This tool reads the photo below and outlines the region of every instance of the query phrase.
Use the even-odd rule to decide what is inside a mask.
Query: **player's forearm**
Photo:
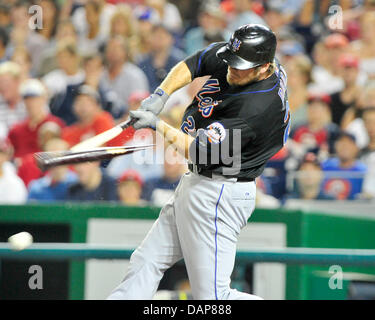
[[[194,140],[194,138],[171,126],[164,122],[165,121],[160,120],[157,124],[156,129],[164,138],[166,142],[174,146],[178,153],[185,157],[187,159],[189,159],[189,148],[191,144]]]
[[[189,69],[184,61],[180,61],[176,66],[175,65],[164,80],[159,87],[165,91],[168,95],[171,95],[172,93],[188,84],[192,81],[192,77],[191,73]]]

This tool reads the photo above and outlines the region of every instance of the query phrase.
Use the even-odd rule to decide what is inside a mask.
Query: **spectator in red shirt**
[[[102,110],[100,103],[100,96],[93,88],[87,85],[82,85],[78,90],[78,92],[74,102],[73,108],[74,112],[78,119],[78,121],[72,125],[64,128],[62,138],[69,143],[70,146],[77,144],[100,133],[112,128],[115,124],[114,120],[110,113]],[[122,137],[117,137],[108,142],[106,146],[112,146],[121,145],[126,141],[123,141]]]
[[[39,80],[35,79],[28,79],[20,86],[20,92],[25,104],[28,116],[25,120],[13,126],[8,135],[10,141],[14,149],[14,158],[21,158],[29,154],[41,151],[41,147],[38,143],[38,132],[41,126],[47,122],[56,122],[60,127],[64,127],[64,122],[60,119],[50,114],[47,102],[47,93],[45,88]]]
[[[33,153],[31,153],[18,160],[18,168],[17,173],[19,177],[23,180],[27,187],[31,181],[41,178],[44,174],[39,168],[36,163]],[[39,128],[38,133],[38,144],[42,151],[49,151],[46,148],[47,143],[51,140],[57,139],[61,137],[61,133],[62,129],[57,123],[53,122],[46,122]]]
[[[331,115],[329,105],[331,96],[322,94],[310,94],[308,98],[307,123],[298,127],[291,135],[294,141],[300,144],[305,150],[305,152],[310,151],[316,153],[320,151],[333,151],[333,141],[337,136],[339,131],[339,127],[331,122]]]

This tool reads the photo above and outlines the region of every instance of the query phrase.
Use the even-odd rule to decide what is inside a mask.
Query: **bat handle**
[[[118,125],[123,129],[123,130],[133,125],[135,125],[133,124],[139,120],[136,118],[132,118],[130,119],[125,121]]]

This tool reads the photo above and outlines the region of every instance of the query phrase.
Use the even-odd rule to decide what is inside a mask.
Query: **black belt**
[[[195,165],[191,163],[189,163],[188,166],[188,168],[190,171],[206,177],[211,178],[212,178],[212,172],[213,171],[203,170]],[[229,176],[224,176],[222,177],[231,178],[237,178],[237,181],[240,182],[251,182],[255,180],[254,178],[241,177]],[[194,171],[194,166],[197,169],[195,170]]]

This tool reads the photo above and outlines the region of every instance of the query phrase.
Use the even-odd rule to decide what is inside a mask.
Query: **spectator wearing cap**
[[[287,197],[290,198],[305,200],[331,200],[335,199],[331,196],[323,193],[322,188],[322,183],[324,176],[319,162],[315,154],[311,153],[307,153],[303,159],[300,163],[296,172],[296,177],[294,185],[294,190],[292,194]]]
[[[21,158],[29,154],[41,151],[41,147],[38,143],[38,131],[42,125],[48,122],[55,122],[58,126],[63,127],[65,122],[50,113],[48,103],[47,92],[43,84],[38,79],[29,79],[22,83],[20,90],[20,94],[24,101],[28,116],[25,120],[14,125],[9,132],[8,137],[14,149],[14,158]]]
[[[138,65],[145,73],[152,93],[157,88],[164,79],[170,70],[180,61],[184,59],[184,55],[183,52],[173,46],[173,35],[162,25],[153,26],[152,32],[153,36],[150,43],[150,52]]]
[[[137,66],[128,60],[129,50],[127,40],[120,36],[116,36],[108,41],[105,51],[106,62],[106,66],[100,80],[106,88],[112,88],[117,100],[126,105],[131,94],[136,91],[149,91],[149,86],[147,78],[144,72]],[[126,110],[122,110],[122,114],[126,112]]]
[[[28,187],[28,201],[47,202],[61,201],[66,200],[69,187],[73,184],[77,182],[77,177],[75,173],[68,168],[68,166],[56,166],[58,167],[51,168],[44,177],[31,181]],[[60,139],[55,138],[48,141],[45,146],[44,151],[66,151],[69,147],[65,141]]]
[[[337,125],[341,126],[341,121],[346,110],[354,106],[358,99],[361,89],[357,84],[358,72],[359,61],[357,57],[349,53],[345,53],[340,55],[338,59],[338,72],[344,82],[344,87],[341,91],[331,94],[331,100],[330,105],[332,116],[332,121]]]
[[[263,16],[265,21],[270,28],[277,36],[278,40],[280,39],[280,34],[287,32],[292,34],[296,36],[295,32],[292,29],[289,24],[291,23],[294,15],[299,9],[302,5],[301,1],[293,0],[288,0],[286,1],[268,1],[264,2],[264,12]],[[303,46],[302,48],[303,52],[304,50]],[[289,8],[286,6],[289,5]]]
[[[185,34],[184,39],[184,45],[186,54],[190,55],[206,47],[210,44],[214,42],[225,41],[229,38],[228,32],[225,28],[225,18],[224,14],[221,9],[220,6],[214,5],[210,3],[206,3],[201,6],[198,17],[198,26],[191,29]]]
[[[101,163],[97,162],[85,162],[74,165],[74,170],[78,177],[78,182],[70,186],[68,192],[66,200],[75,202],[98,201],[118,201],[116,186],[116,180],[110,177],[99,167]]]
[[[135,170],[129,169],[124,172],[118,181],[117,191],[120,202],[125,205],[132,206],[137,206],[144,205],[147,203],[141,199],[142,190],[143,184],[143,180],[140,174]]]
[[[112,128],[115,124],[113,119],[110,113],[103,111],[100,105],[100,97],[96,90],[87,85],[83,85],[78,88],[73,106],[74,113],[78,120],[77,122],[63,129],[62,138],[67,141],[70,147],[80,142]],[[119,138],[114,138],[106,144],[109,146],[114,146],[123,144],[119,140]]]
[[[21,80],[22,71],[20,66],[16,63],[8,61],[0,64],[0,138],[5,138],[7,135],[10,128],[15,124],[23,120],[27,117],[27,113],[26,108],[19,91]]]
[[[354,136],[346,132],[342,132],[335,142],[335,146],[336,156],[328,159],[322,163],[322,169],[324,173],[323,190],[325,194],[333,197],[338,200],[350,200],[357,199],[362,190],[363,180],[367,170],[367,166],[361,161],[357,159],[358,155],[358,149]]]
[[[42,79],[48,90],[51,100],[50,107],[53,114],[64,120],[67,125],[73,124],[76,120],[72,107],[76,89],[84,82],[85,76],[84,72],[80,67],[80,56],[77,50],[76,44],[70,39],[58,42],[56,56],[57,58],[58,68],[45,75]]]
[[[344,88],[344,82],[338,73],[338,57],[349,49],[349,40],[343,34],[333,33],[328,36],[321,42],[316,43],[313,50],[313,56],[315,64],[312,70],[312,75],[314,86],[310,89],[316,92],[322,92],[330,94],[340,91]]]
[[[27,197],[27,190],[23,182],[17,175],[13,166],[9,161],[11,157],[11,147],[10,143],[6,140],[0,139],[0,204],[21,204],[25,202]]]
[[[329,107],[330,99],[329,95],[310,94],[308,98],[307,117],[307,123],[296,128],[291,134],[292,139],[305,149],[305,152],[313,152],[317,154],[321,151],[321,152],[325,153],[334,151],[333,148],[335,138],[337,138],[339,131],[339,127],[331,122],[331,113]]]

